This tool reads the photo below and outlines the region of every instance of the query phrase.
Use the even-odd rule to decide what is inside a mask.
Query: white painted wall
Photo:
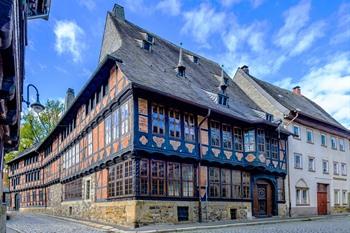
[[[328,192],[330,207],[334,207],[334,189],[340,189],[340,200],[342,206],[342,190],[350,191],[349,169],[350,163],[349,140],[344,138],[345,146],[345,152],[339,150],[339,137],[335,136],[337,139],[337,150],[331,149],[331,136],[329,133],[321,132],[320,130],[312,128],[297,123],[293,123],[287,127],[293,133],[293,125],[299,125],[301,132],[301,136],[300,140],[290,136],[288,140],[289,148],[290,185],[291,193],[291,204],[292,208],[299,208],[296,204],[296,183],[302,178],[307,184],[309,188],[309,206],[305,207],[312,207],[317,209],[317,183],[329,184],[329,188]],[[341,163],[346,163],[347,175],[343,176],[340,168],[340,175],[334,175],[333,162],[339,162],[339,168],[341,167]],[[302,169],[295,169],[294,153],[302,154],[302,161],[303,165]],[[315,158],[315,166],[316,170],[315,172],[309,171],[308,162],[309,155],[310,156]],[[329,160],[329,174],[323,174],[322,160]],[[307,142],[306,129],[311,129],[313,132],[313,144]],[[321,133],[326,134],[327,141],[326,142],[326,147],[321,145]]]

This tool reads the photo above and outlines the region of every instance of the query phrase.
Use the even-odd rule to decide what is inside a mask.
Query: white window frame
[[[339,139],[339,150],[343,152],[345,151],[345,140],[343,139]]]
[[[88,141],[87,139],[88,143],[88,156],[92,155],[93,151],[93,140],[92,129],[88,134]]]
[[[309,156],[308,159],[308,170],[312,172],[315,172],[316,170],[316,164],[315,166],[316,161],[315,157]],[[310,162],[312,159],[312,164],[310,168]]]
[[[337,150],[337,141],[336,137],[332,136],[331,137],[331,148],[335,150]],[[334,143],[333,145],[333,141],[334,139]]]
[[[329,161],[327,160],[323,160],[322,162],[322,166],[323,174],[329,174]],[[326,161],[327,167],[326,165],[326,170],[324,166],[324,165]]]
[[[333,162],[333,174],[336,175],[340,175],[339,162]]]
[[[321,142],[321,146],[327,147],[327,135],[325,133],[321,133],[320,142],[321,140],[320,144]],[[322,144],[322,136],[324,136],[325,140],[325,144]]]
[[[309,205],[309,189],[307,188],[296,187],[296,204],[299,205]],[[304,200],[303,196],[304,198],[304,192],[306,193],[305,197],[306,197]]]
[[[294,168],[297,169],[303,169],[303,158],[302,154],[298,153],[294,153]],[[300,166],[297,166],[296,158],[299,157],[300,157]]]
[[[347,176],[347,167],[346,163],[341,163],[341,175],[343,176]]]
[[[334,205],[340,205],[340,190],[338,189],[334,189]]]
[[[342,203],[343,205],[347,205],[348,203],[348,197],[347,190],[342,190]]]
[[[301,139],[301,127],[297,125],[293,125],[293,137],[297,139]],[[298,135],[295,135],[294,132],[294,128],[298,128]]]
[[[314,141],[313,130],[309,129],[306,129],[306,141],[309,143],[314,143]],[[311,139],[309,142],[308,138],[308,134],[310,131]]]

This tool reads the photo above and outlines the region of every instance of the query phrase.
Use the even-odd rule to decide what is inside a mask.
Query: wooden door
[[[327,204],[328,194],[328,186],[329,185],[325,184],[318,183],[317,186],[317,204],[318,214],[321,215],[325,215],[328,213],[327,208],[328,202]]]
[[[271,186],[268,182],[264,181],[257,181],[257,182],[254,187],[253,198],[253,202],[254,216],[259,217],[273,216],[272,215],[273,202],[272,195],[272,190]]]
[[[15,194],[15,210],[19,210],[20,206],[20,194],[16,193],[18,194]]]

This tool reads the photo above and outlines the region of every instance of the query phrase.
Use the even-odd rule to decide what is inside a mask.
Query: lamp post
[[[28,86],[27,84],[27,98],[26,100],[22,98],[22,101],[27,104],[27,107],[30,107],[38,114],[44,110],[45,108],[40,102],[39,98],[39,94],[38,90],[33,84],[29,84]],[[36,101],[34,103],[30,103],[29,98],[29,91],[30,87],[33,87],[36,91]]]

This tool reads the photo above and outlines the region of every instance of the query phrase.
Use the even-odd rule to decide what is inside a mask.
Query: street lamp
[[[27,107],[29,107],[29,106],[38,114],[44,110],[45,108],[40,102],[39,98],[39,94],[38,90],[33,84],[29,84],[28,86],[27,84],[27,98],[25,101],[23,98],[23,102],[27,104]],[[32,87],[36,90],[36,101],[34,103],[30,103],[29,98],[29,88]]]

